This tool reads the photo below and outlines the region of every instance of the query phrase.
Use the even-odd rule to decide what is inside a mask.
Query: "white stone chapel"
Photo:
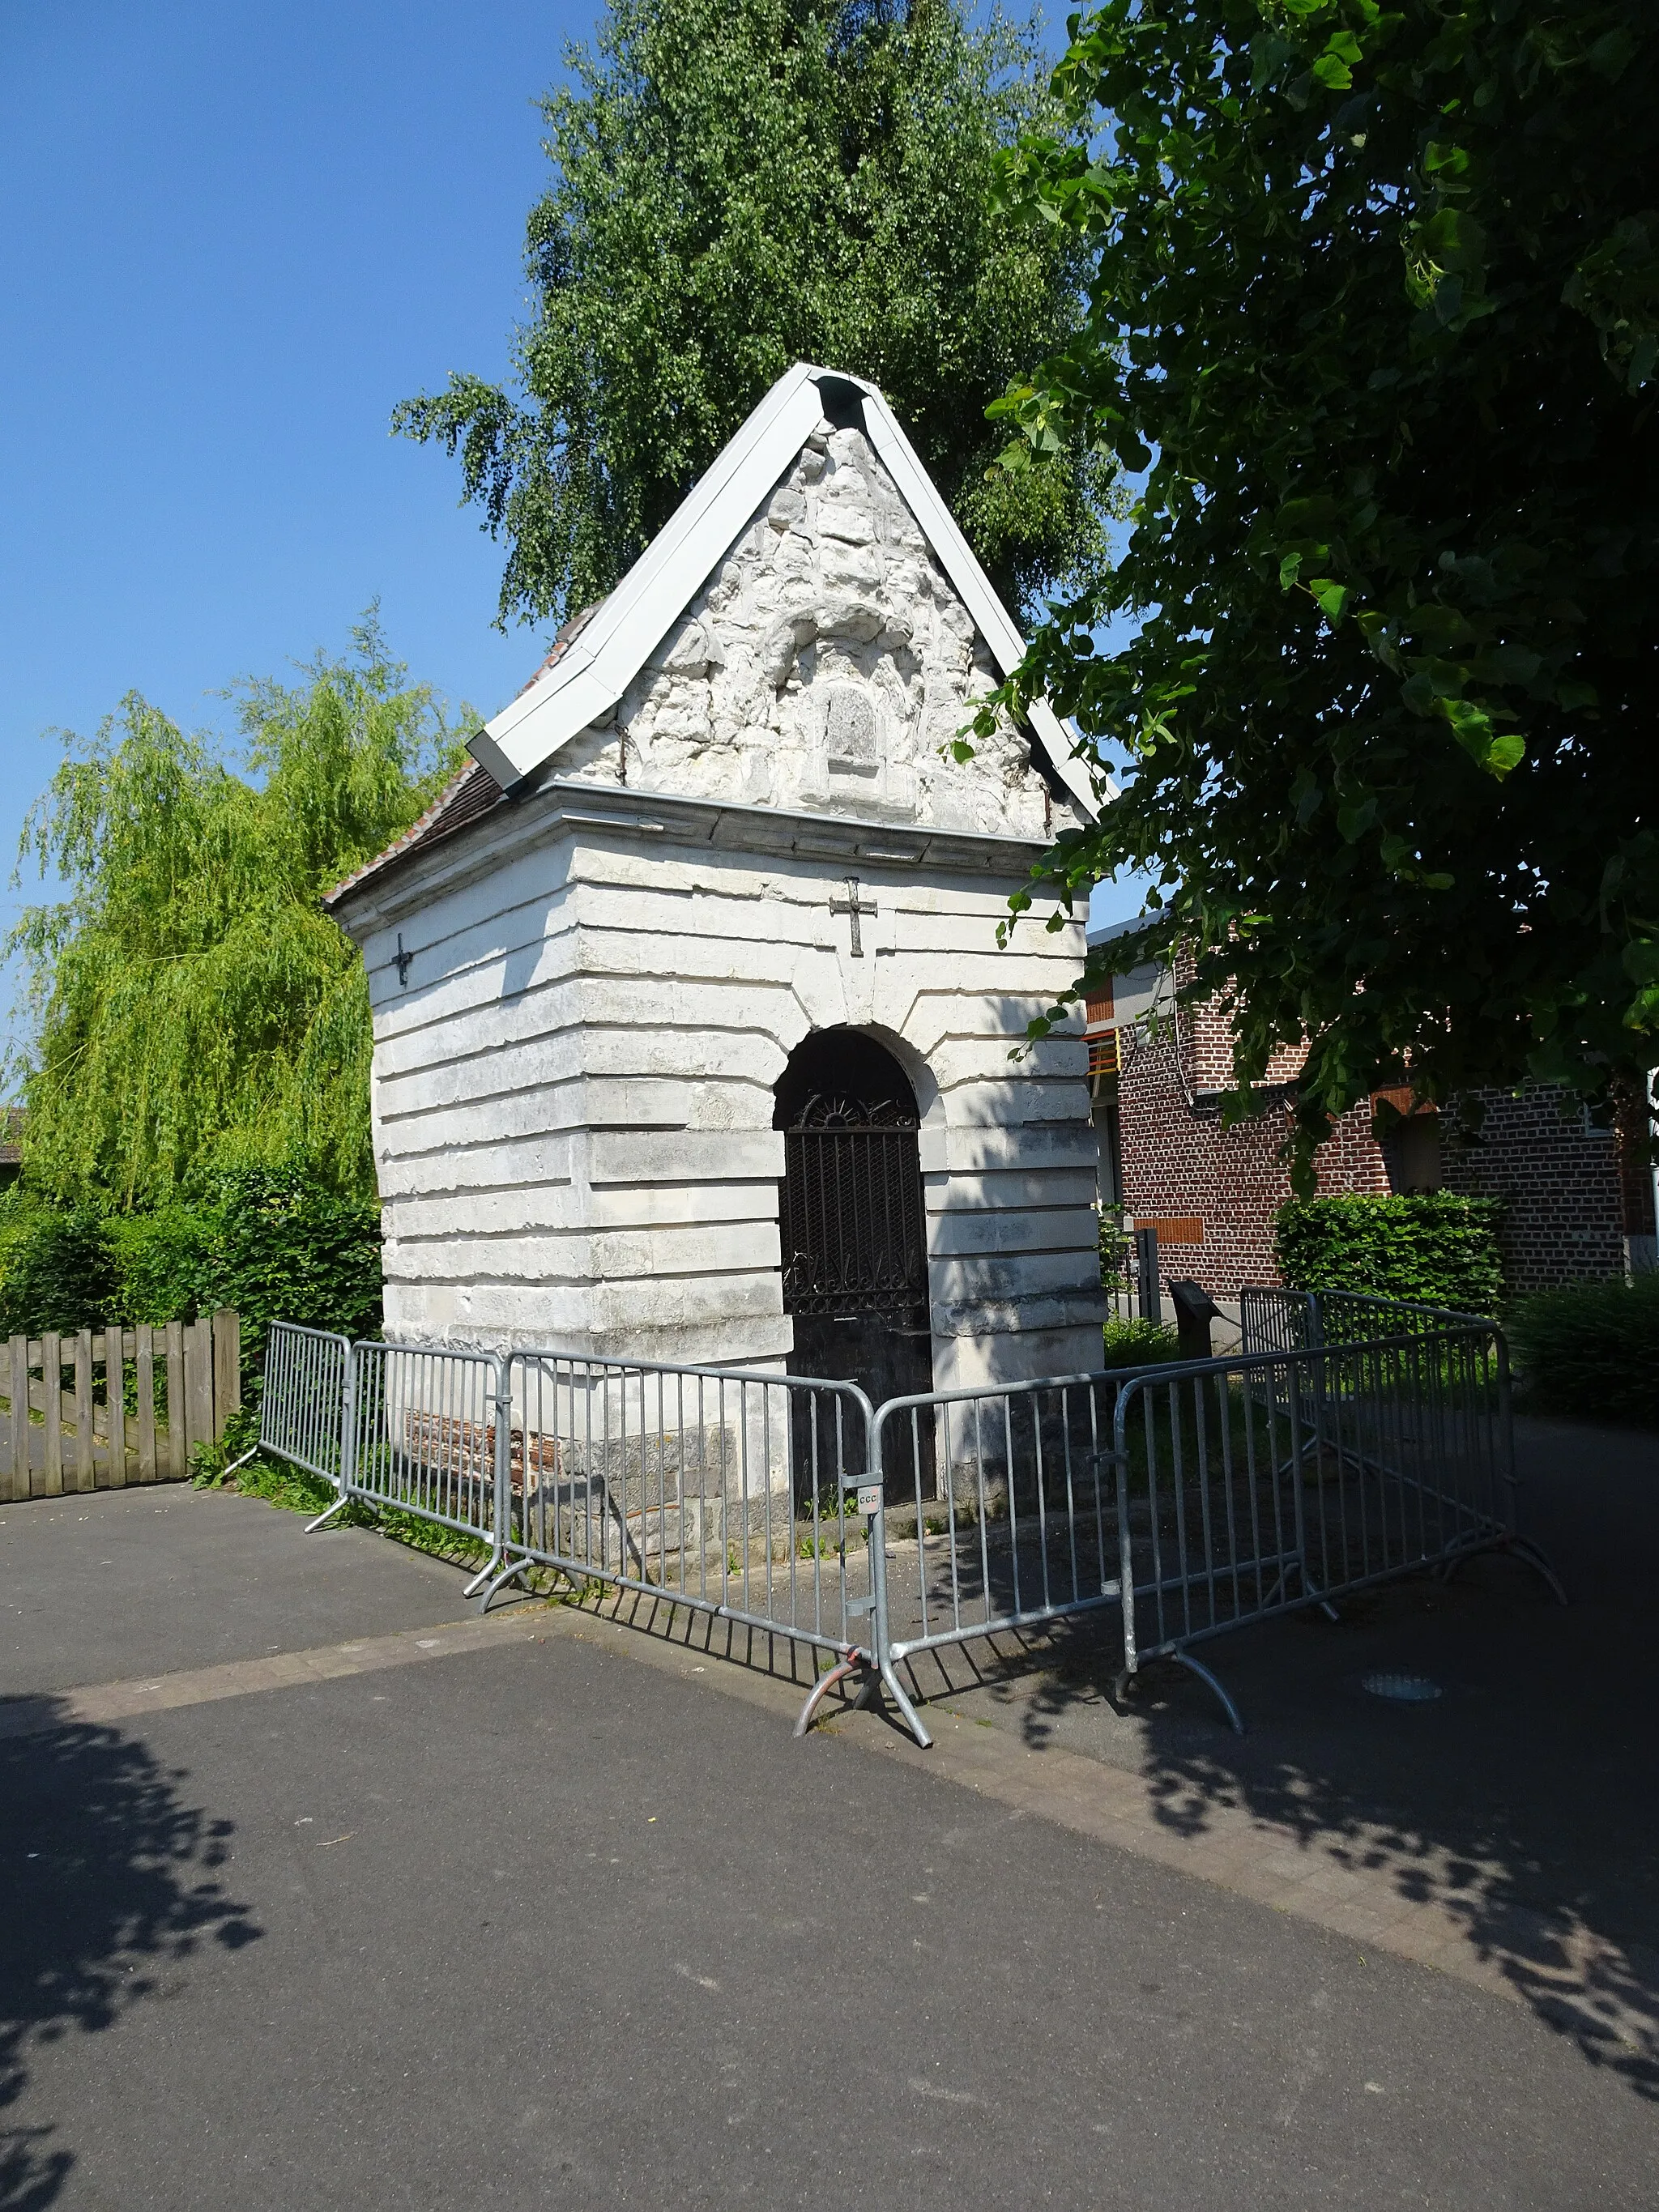
[[[1100,1352],[1094,1133],[1081,1033],[1054,1036],[1019,1059],[1026,1024],[1083,966],[1082,923],[1054,935],[1030,916],[1000,951],[996,927],[1055,827],[1087,817],[1095,795],[1064,729],[1045,705],[957,764],[949,742],[1023,650],[1019,636],[880,392],[863,381],[801,363],[772,389],[609,599],[568,623],[534,681],[471,743],[473,760],[399,843],[331,894],[327,905],[364,951],[374,1011],[373,1135],[384,1210],[386,1335],[406,1341],[516,1346],[855,1378],[876,1396],[1096,1368]]]

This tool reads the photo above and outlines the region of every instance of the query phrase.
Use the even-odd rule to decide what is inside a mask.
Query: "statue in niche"
[[[880,767],[880,728],[876,708],[864,689],[845,683],[831,685],[825,695],[825,749],[832,768],[869,773]]]

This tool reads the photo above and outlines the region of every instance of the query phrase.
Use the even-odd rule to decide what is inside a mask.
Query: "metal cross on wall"
[[[861,901],[859,878],[850,875],[846,880],[847,897],[842,898],[832,896],[830,907],[832,914],[848,914],[850,917],[851,957],[864,957],[860,931],[860,916],[865,915],[874,916],[878,910],[875,900]]]

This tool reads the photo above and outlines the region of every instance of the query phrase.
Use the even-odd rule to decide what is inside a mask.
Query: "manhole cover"
[[[1378,1672],[1364,1676],[1362,1686],[1370,1694],[1395,1702],[1419,1703],[1437,1700],[1443,1695],[1442,1686],[1427,1677],[1403,1673]]]

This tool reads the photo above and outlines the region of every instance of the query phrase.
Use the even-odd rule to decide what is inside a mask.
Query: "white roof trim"
[[[807,363],[796,363],[767,393],[623,580],[560,659],[469,742],[471,752],[507,789],[549,761],[562,746],[610,712],[706,582],[824,415],[818,380],[829,378],[860,392],[866,432],[1006,677],[1023,656],[1024,642],[880,391],[866,380]],[[1056,774],[1088,816],[1098,805],[1088,771],[1075,753],[1073,735],[1043,700],[1031,702],[1030,721]]]

